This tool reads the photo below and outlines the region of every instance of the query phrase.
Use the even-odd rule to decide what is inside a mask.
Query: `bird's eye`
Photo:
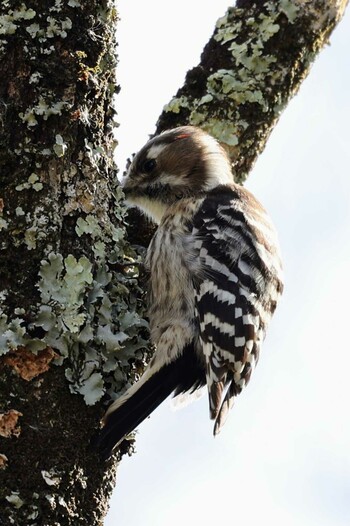
[[[155,168],[157,164],[155,159],[149,159],[144,162],[142,167],[142,171],[148,174],[150,174]]]

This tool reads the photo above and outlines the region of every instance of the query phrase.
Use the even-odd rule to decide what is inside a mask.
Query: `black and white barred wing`
[[[224,423],[236,396],[248,382],[253,369],[258,360],[261,343],[264,337],[266,326],[276,305],[277,298],[281,290],[281,283],[278,277],[279,269],[275,268],[276,250],[270,239],[274,237],[274,230],[268,221],[262,208],[250,194],[244,190],[232,190],[226,187],[209,194],[194,218],[194,226],[193,233],[196,238],[196,247],[199,251],[201,271],[196,285],[196,310],[199,324],[200,340],[206,363],[206,378],[208,387],[211,418],[215,419],[214,434],[218,433]],[[257,231],[257,225],[263,225],[266,234],[271,230],[271,236],[264,237],[261,231]]]

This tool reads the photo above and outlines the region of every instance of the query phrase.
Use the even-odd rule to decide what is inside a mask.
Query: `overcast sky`
[[[223,523],[242,526],[254,526],[258,523],[288,526],[349,526],[350,522],[350,347],[348,339],[350,290],[350,128],[350,15],[349,11],[331,38],[331,44],[320,55],[299,93],[288,106],[246,184],[270,212],[278,230],[283,254],[286,279],[285,294],[268,332],[258,366],[249,385],[238,399],[221,434],[213,440],[206,396],[180,411],[173,411],[167,400],[139,429],[135,456],[124,459],[119,468],[117,486],[105,526],[204,526]],[[182,84],[186,71],[198,62],[200,52],[213,30],[216,19],[224,14],[228,1],[179,0],[175,2],[152,0],[136,4],[127,0],[118,0],[121,19],[119,26],[119,81],[123,89],[118,99],[120,147],[118,157],[122,171],[126,157],[143,145],[163,107]]]

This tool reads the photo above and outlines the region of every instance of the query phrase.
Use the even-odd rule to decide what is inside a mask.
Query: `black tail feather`
[[[176,394],[190,390],[192,391],[205,384],[205,372],[203,366],[199,363],[195,352],[192,347],[185,347],[183,354],[175,361],[162,367],[159,371],[155,373],[127,400],[119,407],[107,417],[107,421],[96,440],[95,444],[100,451],[101,457],[108,460],[113,450],[124,437],[130,433],[158,407],[172,392],[176,390]]]

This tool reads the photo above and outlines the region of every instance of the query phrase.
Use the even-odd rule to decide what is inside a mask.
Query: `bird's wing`
[[[211,418],[215,419],[214,434],[217,434],[224,423],[235,397],[249,380],[253,368],[258,359],[260,341],[263,337],[263,326],[256,299],[258,294],[256,280],[259,275],[259,268],[260,261],[257,257],[253,241],[253,234],[243,213],[239,208],[232,192],[227,192],[222,195],[206,199],[194,219],[193,233],[198,251],[200,270],[195,277],[196,309],[200,333],[200,340],[206,363],[206,378],[208,387]]]

